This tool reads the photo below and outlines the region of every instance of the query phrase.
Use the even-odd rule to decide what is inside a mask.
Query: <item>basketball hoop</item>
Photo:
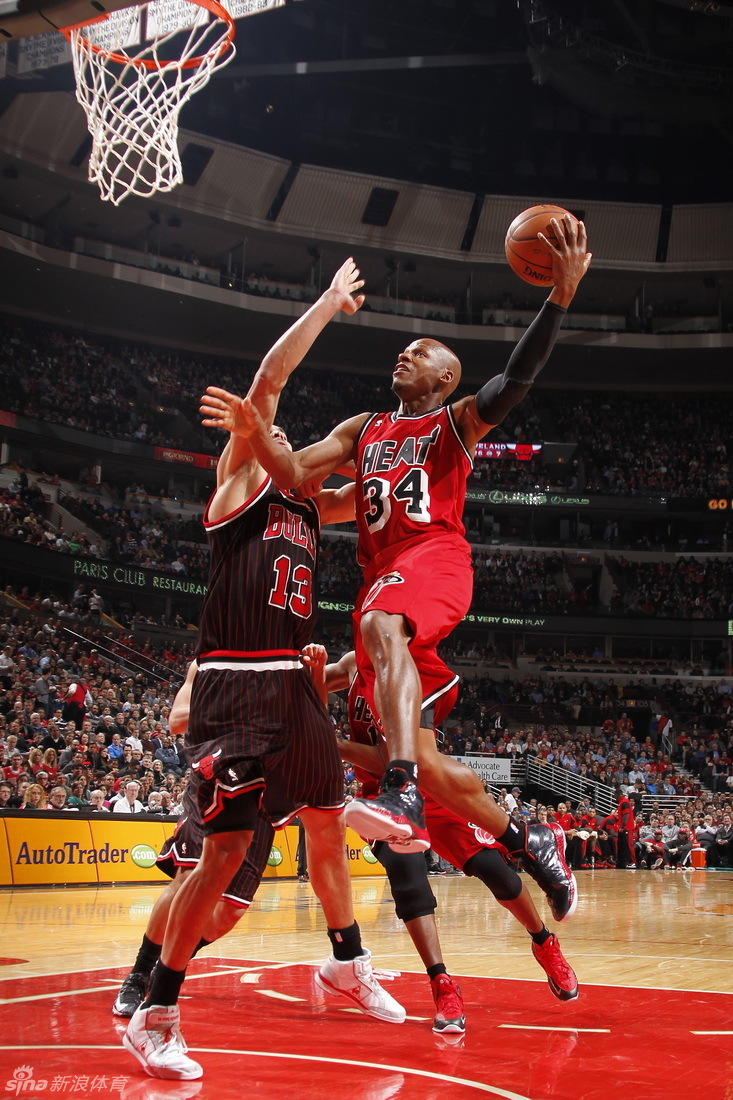
[[[181,107],[208,82],[212,74],[234,58],[234,18],[218,0],[152,0],[148,3],[110,13],[94,21],[62,30],[71,46],[78,100],[85,112],[92,141],[88,180],[98,185],[102,200],[118,205],[129,193],[144,197],[171,190],[184,181],[178,145],[178,124]]]

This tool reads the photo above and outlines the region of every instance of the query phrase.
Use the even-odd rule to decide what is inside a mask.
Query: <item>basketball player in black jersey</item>
[[[311,501],[280,490],[257,462],[249,441],[231,435],[219,461],[216,489],[203,515],[211,550],[209,584],[200,619],[196,677],[193,682],[187,746],[204,834],[201,860],[173,898],[159,961],[145,1002],[134,1014],[122,1042],[152,1077],[192,1080],[202,1076],[203,1068],[190,1058],[179,1028],[178,998],[187,967],[215,906],[245,857],[253,836],[263,792],[267,788],[267,810],[273,824],[282,824],[298,813],[306,829],[312,884],[324,910],[334,954],[316,974],[316,982],[326,993],[339,994],[366,1013],[387,1022],[403,1022],[406,1011],[376,982],[354,918],[350,876],[346,859],[342,767],[328,715],[299,654],[309,639],[317,607],[315,591],[320,523],[353,520],[353,487],[317,494]],[[271,426],[283,381],[294,368],[288,332],[264,358],[248,394],[279,445],[289,447],[284,432]],[[291,329],[313,339],[321,324],[313,306]],[[358,281],[344,271],[342,297],[347,312],[357,308],[352,297]]]
[[[222,427],[250,441],[261,462],[284,485],[296,487],[315,477],[324,477],[347,462],[355,462],[359,561],[364,565],[364,581],[355,612],[355,647],[369,702],[381,716],[391,756],[379,796],[371,800],[355,799],[348,806],[349,824],[362,834],[384,840],[397,850],[420,850],[430,846],[415,772],[419,763],[421,787],[445,808],[489,831],[522,864],[546,893],[556,921],[569,918],[577,906],[577,885],[564,857],[564,839],[542,824],[515,824],[484,791],[478,775],[437,752],[434,739],[420,734],[421,699],[425,694],[423,669],[437,657],[436,646],[462,620],[470,605],[473,578],[462,519],[466,479],[477,443],[524,397],[550,356],[564,315],[590,263],[585,226],[569,217],[551,220],[555,244],[539,233],[552,254],[553,286],[543,306],[514,349],[503,372],[489,379],[476,393],[455,400],[451,397],[461,377],[461,363],[452,351],[436,339],[416,339],[398,355],[391,386],[400,404],[396,411],[359,414],[338,424],[328,436],[291,455],[273,446],[252,402],[212,386],[200,403],[205,425]],[[364,286],[353,260],[348,260],[312,311],[317,327],[291,334],[290,361],[302,361],[316,336],[341,309],[353,313],[365,300],[361,293],[345,308],[340,279],[346,271],[358,289]]]

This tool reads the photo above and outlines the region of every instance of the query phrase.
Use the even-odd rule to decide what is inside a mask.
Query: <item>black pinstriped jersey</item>
[[[269,477],[241,507],[221,519],[211,522],[208,507],[203,517],[211,553],[209,584],[200,619],[198,654],[233,655],[251,653],[273,654],[285,651],[299,652],[310,640],[317,613],[316,583],[320,525],[318,510],[312,501],[298,499],[281,491]]]

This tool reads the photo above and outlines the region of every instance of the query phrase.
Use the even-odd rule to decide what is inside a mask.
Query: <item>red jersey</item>
[[[472,468],[472,460],[459,435],[451,406],[441,406],[419,416],[384,413],[372,414],[362,427],[357,443],[356,476],[356,518],[359,535],[358,558],[361,565],[368,566],[377,559],[380,569],[397,550],[402,550],[412,540],[439,534],[464,535],[463,514],[467,477]]]
[[[617,821],[619,830],[625,830],[633,833],[635,822],[633,804],[627,796],[622,796],[619,801],[617,811]]]

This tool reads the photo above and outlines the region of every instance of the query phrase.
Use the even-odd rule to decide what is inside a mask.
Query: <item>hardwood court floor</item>
[[[353,879],[357,918],[378,966],[402,971],[389,988],[407,1008],[408,1020],[401,1026],[383,1024],[315,996],[312,966],[328,953],[322,918],[310,886],[282,880],[264,882],[253,906],[233,932],[194,960],[181,1002],[184,1034],[205,1071],[204,1081],[185,1083],[148,1079],[119,1044],[120,1023],[109,1012],[116,988],[132,961],[158,888],[149,886],[0,892],[2,938],[0,966],[0,1092],[27,1097],[120,1097],[124,1100],[226,1100],[249,1096],[311,1100],[346,1095],[352,1100],[456,1100],[483,1095],[534,1100],[603,1100],[621,1089],[639,1100],[732,1100],[733,1080],[733,872],[581,872],[581,899],[574,919],[558,929],[565,953],[579,976],[582,995],[573,1003],[556,1001],[531,953],[527,935],[476,880],[454,877],[433,879],[444,958],[463,988],[468,1020],[466,1039],[453,1046],[431,1032],[432,1004],[427,981],[409,940],[394,914],[385,879]],[[542,914],[547,909],[530,883]]]

